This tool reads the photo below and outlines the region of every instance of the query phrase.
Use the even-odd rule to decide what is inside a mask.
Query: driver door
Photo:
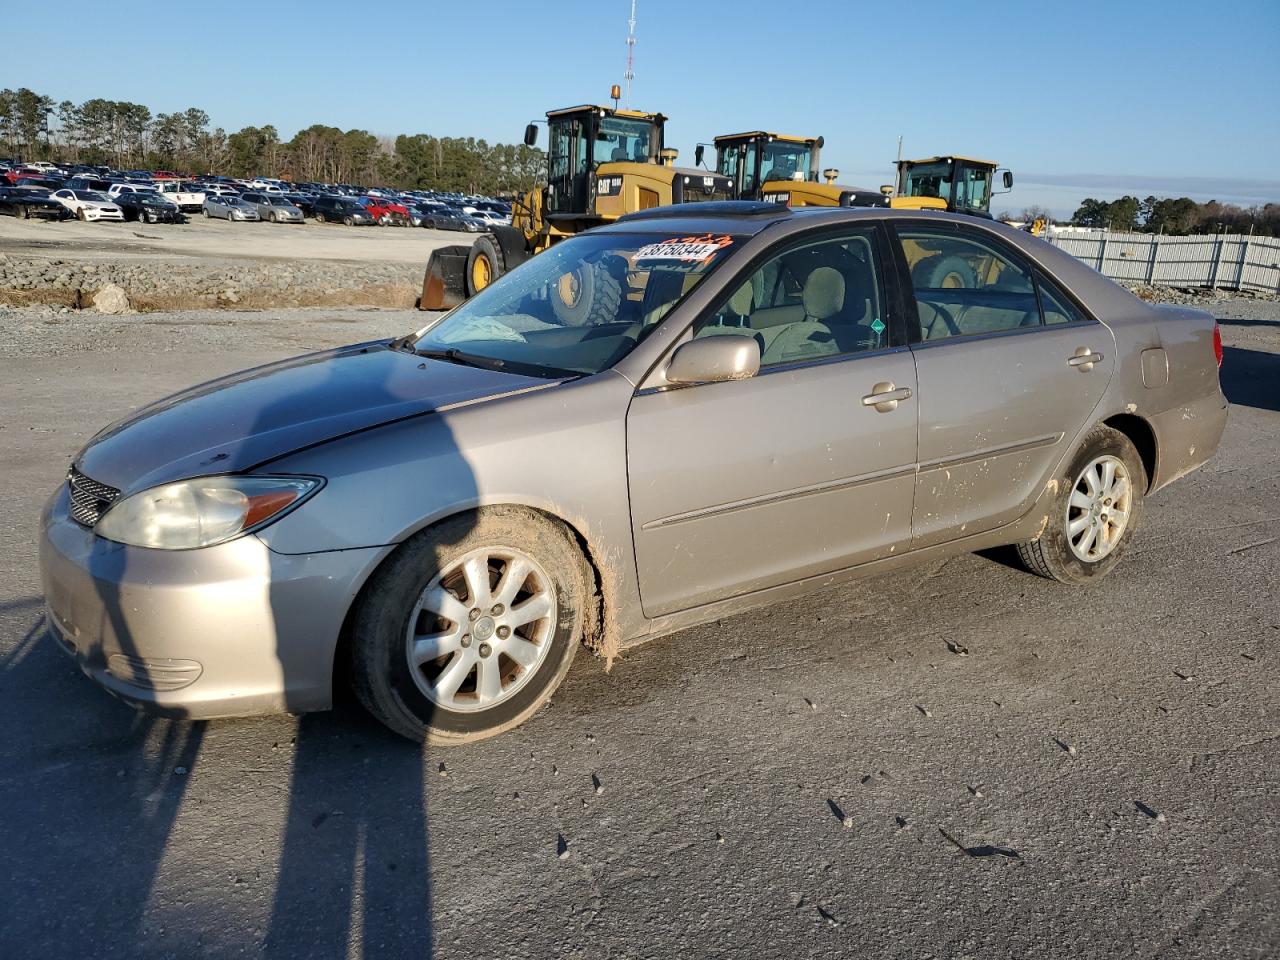
[[[898,320],[887,310],[878,231],[863,228],[793,246],[765,264],[694,325],[695,337],[734,335],[752,338],[762,350],[761,371],[751,379],[639,390],[631,403],[627,423],[629,490],[642,605],[646,616],[657,616],[868,562],[904,548],[909,540],[917,440],[914,363]],[[866,398],[891,391],[902,399],[877,407]]]

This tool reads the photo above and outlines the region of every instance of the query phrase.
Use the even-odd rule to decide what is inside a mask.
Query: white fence
[[[1199,286],[1280,293],[1280,239],[1239,235],[1172,236],[1136,233],[1102,233],[1089,235],[1046,236],[1047,240],[1092,266],[1109,278],[1156,285]]]

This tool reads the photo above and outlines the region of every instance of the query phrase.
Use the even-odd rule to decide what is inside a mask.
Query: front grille
[[[68,481],[70,504],[70,515],[75,522],[87,527],[93,527],[105,511],[121,495],[119,490],[94,480],[72,467],[68,474]]]

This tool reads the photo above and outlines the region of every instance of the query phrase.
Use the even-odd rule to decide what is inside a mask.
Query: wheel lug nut
[[[505,626],[500,626],[497,630],[498,637],[502,639],[507,639],[510,635],[511,632],[509,627]]]
[[[491,654],[492,650],[491,646],[487,643],[481,643],[478,649],[481,657],[487,657]]]
[[[470,635],[466,635],[464,634],[461,639],[461,646],[464,648],[468,648],[471,644],[471,639]]]
[[[497,616],[501,615],[504,611],[504,606],[501,604],[495,604],[491,609],[491,615]]]
[[[473,622],[477,620],[481,616],[481,612],[478,608],[474,608],[469,611],[469,619]]]

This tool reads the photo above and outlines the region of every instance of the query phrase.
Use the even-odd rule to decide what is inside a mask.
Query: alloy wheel
[[[1077,478],[1068,501],[1066,524],[1066,534],[1073,554],[1080,560],[1093,563],[1105,557],[1116,547],[1127,528],[1132,507],[1132,486],[1129,472],[1122,460],[1109,454],[1094,458]]]
[[[404,647],[412,676],[420,691],[435,705],[453,712],[476,712],[489,709],[513,696],[533,678],[550,651],[559,613],[554,583],[535,559],[511,547],[484,547],[462,555],[428,583],[410,616]]]

